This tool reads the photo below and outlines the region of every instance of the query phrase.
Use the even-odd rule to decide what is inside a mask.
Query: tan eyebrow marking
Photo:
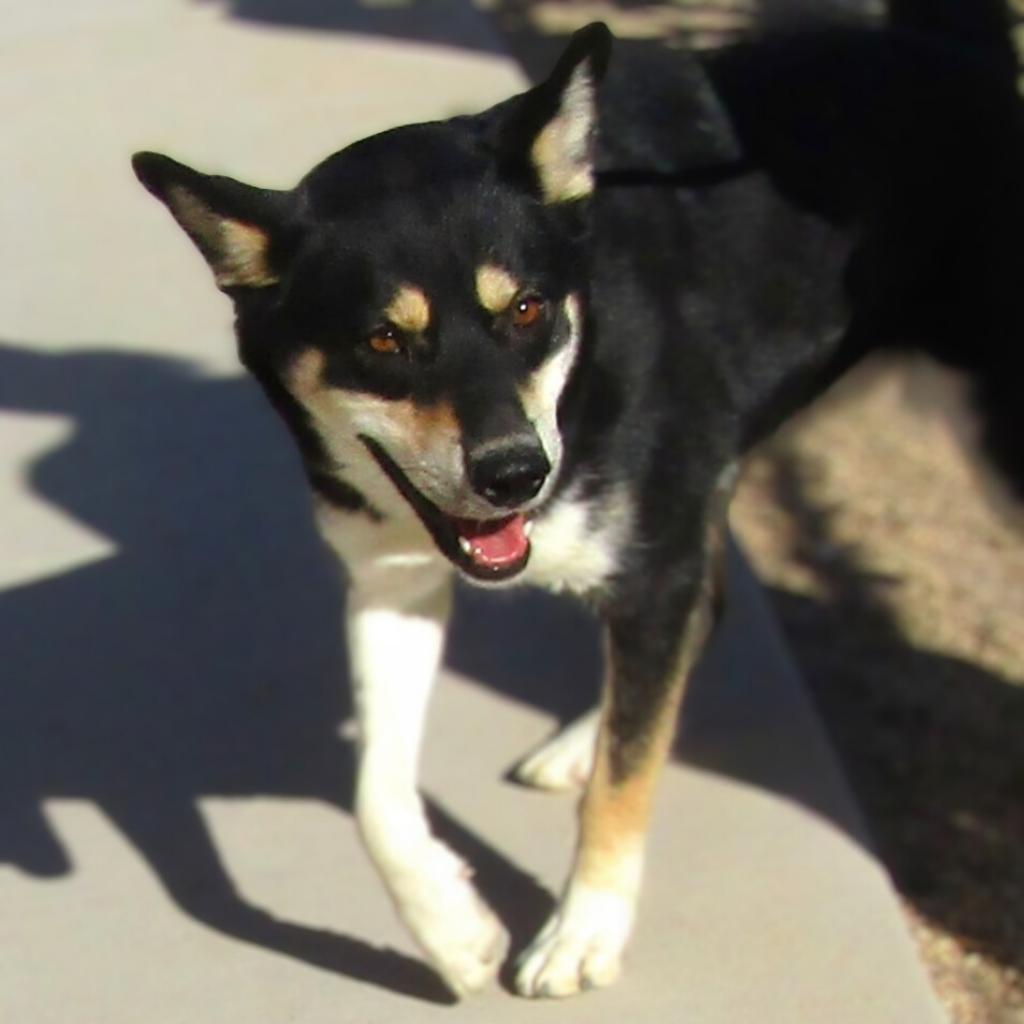
[[[408,333],[419,333],[425,331],[430,322],[430,306],[426,296],[420,289],[411,285],[401,285],[383,314],[398,328]]]
[[[493,264],[482,264],[476,271],[475,280],[477,296],[483,307],[490,312],[496,314],[503,312],[510,304],[520,290],[520,284],[505,270]]]

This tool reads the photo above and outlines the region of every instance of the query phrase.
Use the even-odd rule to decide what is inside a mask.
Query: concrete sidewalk
[[[338,627],[341,595],[312,530],[299,471],[284,435],[234,361],[229,308],[185,238],[131,177],[128,155],[147,147],[264,185],[289,185],[324,154],[375,129],[480,107],[521,87],[521,75],[470,5],[450,2],[401,8],[263,0],[53,0],[45,6],[0,1],[0,224],[0,653],[0,1021],[21,1024],[267,1024],[336,1022],[681,1020],[693,1024],[925,1024],[942,1019],[915,956],[887,879],[866,845],[858,814],[753,581],[734,558],[735,603],[687,703],[679,749],[660,793],[645,899],[625,981],[613,989],[564,1003],[527,1004],[499,988],[454,1007],[401,930],[360,849],[348,808],[352,764]],[[483,889],[523,944],[545,916],[567,868],[573,825],[572,801],[528,792],[501,780],[508,765],[590,697],[598,660],[590,626],[576,610],[535,594],[492,599],[464,594],[429,732],[424,777],[439,828],[474,862]],[[509,629],[522,641],[507,654]]]

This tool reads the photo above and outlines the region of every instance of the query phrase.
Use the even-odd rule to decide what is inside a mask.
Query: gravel
[[[1019,515],[986,474],[970,441],[974,431],[952,379],[926,363],[872,366],[751,459],[733,506],[733,524],[772,596],[774,605],[872,826],[877,845],[904,899],[909,922],[938,991],[955,1024],[1021,1024],[1024,1020],[1024,739],[1024,550]]]

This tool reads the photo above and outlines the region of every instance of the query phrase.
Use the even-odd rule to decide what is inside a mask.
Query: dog
[[[652,792],[669,748],[682,693],[723,601],[721,563],[728,502],[743,454],[871,350],[915,345],[976,375],[988,414],[990,451],[1019,487],[1024,483],[1014,359],[1020,333],[1013,250],[1019,235],[1024,160],[1012,66],[999,42],[973,52],[917,30],[824,30],[704,55],[651,51],[639,65],[609,66],[611,34],[598,23],[575,34],[546,81],[482,113],[394,129],[353,144],[315,167],[293,191],[272,191],[198,172],[159,154],[136,154],[135,173],[189,234],[234,305],[240,355],[295,438],[311,486],[319,529],[348,572],[347,635],[360,736],[355,812],[363,840],[405,924],[455,994],[479,989],[495,975],[507,953],[507,933],[471,885],[469,868],[431,834],[415,782],[424,711],[440,657],[455,576],[483,588],[530,584],[576,595],[601,617],[608,669],[601,705],[520,767],[524,780],[555,789],[585,777],[577,848],[567,885],[548,923],[516,962],[515,987],[525,997],[566,996],[616,980],[634,920]]]

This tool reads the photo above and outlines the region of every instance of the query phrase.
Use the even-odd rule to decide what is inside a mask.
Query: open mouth
[[[522,512],[488,520],[464,519],[448,515],[423,496],[381,446],[364,434],[359,438],[414,510],[442,553],[468,576],[483,582],[501,582],[515,577],[527,566],[530,554],[529,535],[533,524]]]
[[[449,520],[456,532],[460,551],[474,567],[494,578],[494,574],[507,574],[511,571],[517,572],[525,566],[530,554],[529,534],[532,523],[521,513],[499,519],[482,521],[451,518]]]

